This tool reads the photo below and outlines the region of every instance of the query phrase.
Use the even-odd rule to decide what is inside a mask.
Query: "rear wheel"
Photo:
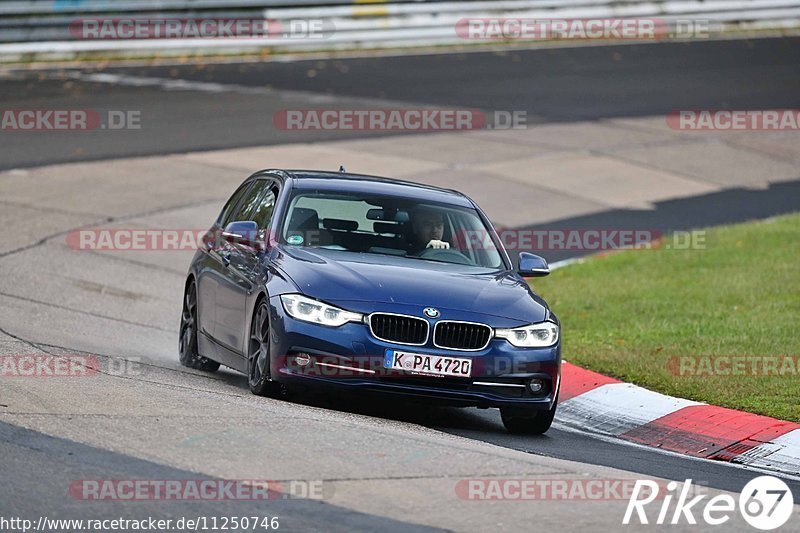
[[[280,385],[270,379],[270,357],[269,334],[270,325],[267,305],[265,301],[261,301],[256,308],[252,322],[248,345],[248,381],[251,392],[260,396],[271,396],[277,394],[281,389]]]
[[[187,286],[184,298],[179,335],[179,357],[180,363],[184,366],[195,369],[212,372],[218,370],[220,364],[207,358],[202,356],[198,353],[197,330],[197,294],[194,282],[190,282]]]
[[[551,426],[555,415],[558,401],[557,396],[552,408],[547,411],[538,411],[526,412],[514,409],[501,409],[502,422],[509,433],[516,434],[538,435],[546,433]]]

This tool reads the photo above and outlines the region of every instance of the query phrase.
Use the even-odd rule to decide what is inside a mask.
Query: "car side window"
[[[231,218],[225,223],[229,223],[235,221],[248,221],[253,220],[252,215],[260,197],[263,192],[266,181],[264,180],[257,180],[252,187],[243,197]]]
[[[266,229],[271,221],[274,210],[278,192],[278,187],[272,184],[269,188],[265,189],[263,193],[260,197],[253,213],[250,219],[256,222],[259,229]]]
[[[234,210],[242,198],[252,187],[252,183],[243,185],[235,191],[224,207],[217,221],[220,227],[224,228],[229,223],[234,220],[232,217]]]

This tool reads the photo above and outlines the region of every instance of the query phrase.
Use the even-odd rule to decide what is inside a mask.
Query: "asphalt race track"
[[[103,68],[100,73],[139,78],[128,85],[75,80],[76,72],[24,71],[1,81],[0,99],[10,107],[24,108],[47,102],[51,107],[141,110],[143,123],[148,124],[148,136],[126,131],[111,137],[100,131],[56,137],[31,132],[5,140],[0,169],[65,162],[340,138],[356,135],[345,132],[284,132],[272,127],[272,112],[288,106],[309,107],[405,107],[416,104],[500,110],[526,110],[529,124],[665,114],[675,109],[764,108],[796,108],[800,100],[800,38],[578,48],[311,61],[194,65],[135,68]],[[241,88],[222,95],[212,89],[185,92],[181,83],[165,88],[161,82],[173,79]],[[94,69],[85,69],[83,79],[99,72]],[[44,154],[38,147],[46,140],[48,148]]]
[[[532,524],[557,531],[619,528],[626,502],[477,502],[458,500],[452,486],[461,478],[635,478],[692,479],[714,491],[738,492],[756,473],[739,467],[684,457],[600,439],[556,424],[543,438],[507,435],[496,411],[426,408],[393,401],[364,402],[356,398],[315,395],[283,401],[250,396],[244,376],[223,370],[213,375],[184,369],[177,364],[177,327],[183,278],[191,253],[77,253],[63,244],[67,230],[88,225],[169,228],[206,226],[245,171],[233,164],[215,162],[196,152],[314,142],[394,142],[384,133],[307,132],[302,135],[273,128],[272,113],[286,107],[393,107],[438,106],[527,111],[530,124],[581,128],[595,122],[647,119],[679,108],[800,108],[800,38],[771,39],[255,63],[9,71],[0,73],[0,95],[4,108],[79,108],[140,110],[146,129],[114,132],[0,132],[0,203],[7,228],[0,245],[0,354],[81,354],[96,357],[103,370],[89,380],[0,380],[0,452],[4,482],[0,486],[0,514],[72,518],[275,515],[282,518],[281,528],[294,531],[530,529]],[[770,171],[782,177],[765,187],[736,186],[655,202],[652,207],[607,207],[513,222],[514,227],[661,227],[684,229],[765,217],[800,209],[800,158]],[[232,479],[321,480],[326,490],[321,502],[301,496],[267,502],[88,502],[65,496],[69,485],[79,479]],[[134,372],[111,372],[121,359],[141,361]],[[580,254],[562,251],[546,257],[553,262]],[[795,494],[800,494],[800,479],[785,478]]]

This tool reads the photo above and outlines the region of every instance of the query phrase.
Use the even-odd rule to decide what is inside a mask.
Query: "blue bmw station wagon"
[[[561,364],[560,321],[522,278],[549,274],[544,258],[521,252],[516,270],[487,217],[471,199],[456,191],[385,178],[340,172],[263,170],[247,178],[228,200],[193,260],[186,280],[179,340],[180,362],[187,367],[213,372],[223,364],[247,375],[251,392],[264,396],[295,385],[338,387],[362,393],[369,392],[403,396],[410,401],[500,409],[503,423],[511,433],[541,434],[549,429],[557,407]]]

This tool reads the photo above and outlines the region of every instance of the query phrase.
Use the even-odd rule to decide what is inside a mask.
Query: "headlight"
[[[292,317],[298,320],[329,326],[340,326],[348,322],[358,322],[363,320],[362,314],[344,310],[321,302],[298,294],[286,294],[281,296],[281,301],[286,312]]]
[[[510,329],[495,329],[495,336],[499,338],[503,338],[507,340],[513,345],[517,347],[548,347],[553,345],[558,341],[559,335],[559,326],[552,322],[543,322],[541,323]]]

